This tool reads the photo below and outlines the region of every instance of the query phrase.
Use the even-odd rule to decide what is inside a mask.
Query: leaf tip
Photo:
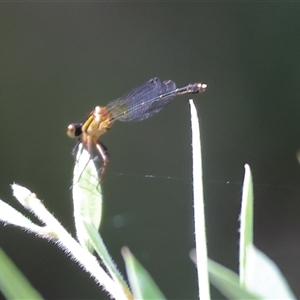
[[[121,249],[121,253],[123,257],[129,257],[131,254],[131,252],[127,246],[123,246]]]
[[[26,206],[27,201],[31,198],[36,198],[36,195],[30,191],[30,190],[18,184],[14,183],[12,185],[11,183],[12,192],[13,190],[13,195],[21,204]]]

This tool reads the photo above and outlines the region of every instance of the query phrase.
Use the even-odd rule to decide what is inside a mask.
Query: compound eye
[[[75,124],[70,124],[67,128],[67,135],[72,138],[75,138]]]
[[[74,123],[70,124],[67,128],[67,135],[72,138],[79,137],[82,133],[81,124],[77,123]]]

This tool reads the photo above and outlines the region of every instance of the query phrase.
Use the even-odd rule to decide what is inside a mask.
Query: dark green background
[[[238,267],[238,220],[244,164],[249,163],[253,171],[255,195],[255,244],[277,263],[287,278],[296,295],[300,296],[299,278],[300,270],[300,169],[295,155],[300,146],[300,7],[298,3],[202,3],[198,2],[58,3],[0,3],[0,12],[0,198],[21,209],[12,198],[9,186],[14,181],[26,186],[36,193],[69,231],[74,232],[70,187],[74,159],[70,154],[75,142],[66,137],[65,130],[69,123],[82,120],[95,105],[103,105],[129,91],[137,85],[155,76],[165,79],[172,79],[180,86],[199,80],[209,85],[206,93],[194,97],[202,125],[205,194],[209,256],[236,271]],[[189,250],[194,247],[191,172],[190,128],[188,96],[181,96],[158,115],[139,123],[118,123],[101,139],[110,149],[111,161],[103,184],[104,216],[101,231],[109,250],[123,272],[120,247],[127,245],[151,274],[169,299],[193,299],[197,298],[196,271],[188,256]],[[97,299],[106,297],[91,279],[53,245],[9,226],[0,228],[0,245],[15,262],[46,299]],[[214,291],[214,299],[222,297]]]

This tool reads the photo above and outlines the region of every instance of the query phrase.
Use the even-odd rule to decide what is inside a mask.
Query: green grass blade
[[[139,299],[139,300],[143,299],[147,300],[152,299],[157,299],[161,300],[166,299],[149,274],[139,262],[135,258],[127,247],[122,247],[122,255],[125,262],[127,274],[132,292],[133,290],[134,299]]]
[[[3,295],[8,299],[43,299],[41,295],[33,288],[29,282],[21,272],[14,264],[0,247],[0,288]]]
[[[274,262],[268,258],[265,254],[256,248],[253,243],[253,207],[254,203],[253,194],[253,185],[251,171],[249,166],[245,164],[245,174],[243,186],[243,190],[241,210],[240,246],[240,285],[254,292],[258,295],[265,299],[296,299],[291,290],[286,280]]]
[[[241,221],[240,230],[240,237],[239,260],[239,266],[240,282],[243,286],[245,283],[245,268],[247,257],[246,251],[248,246],[253,244],[253,201],[254,203],[253,194],[253,185],[251,171],[249,165],[245,164],[245,174],[244,178],[241,209],[240,223]]]
[[[227,268],[211,260],[208,260],[208,265],[210,280],[213,285],[225,296],[229,299],[249,299],[253,300],[258,299],[263,299],[257,295],[246,290],[246,288],[240,285],[238,275],[233,272]]]
[[[193,181],[194,203],[195,234],[196,251],[197,263],[198,285],[199,293],[199,299],[210,299],[210,294],[208,273],[207,260],[207,246],[206,237],[205,222],[204,201],[203,192],[202,169],[201,146],[200,135],[200,131],[197,113],[196,109],[192,100],[190,100],[191,118],[192,140],[193,169]]]
[[[260,295],[265,299],[296,299],[288,284],[286,280],[279,269],[275,263],[262,252],[256,248],[252,245],[247,247],[247,256],[245,272],[245,284],[248,289],[255,292]]]
[[[88,152],[79,144],[74,170],[72,191],[73,197],[74,215],[77,237],[82,246],[86,246],[92,252],[92,248],[89,239],[84,228],[83,220],[91,221],[97,230],[99,230],[101,220],[102,208],[102,200],[101,187],[99,183],[98,172],[96,167]]]
[[[108,271],[113,280],[121,286],[128,299],[132,298],[131,292],[130,291],[125,281],[116,266],[108,252],[106,247],[101,237],[98,232],[94,226],[94,225],[89,222],[84,222],[85,228],[86,230],[93,247],[99,256],[101,260],[101,262],[105,267]]]

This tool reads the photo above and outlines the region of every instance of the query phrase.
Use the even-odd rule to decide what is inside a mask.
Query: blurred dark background
[[[249,163],[253,172],[255,201],[255,244],[278,264],[296,295],[300,297],[299,277],[300,271],[300,169],[295,155],[300,147],[300,33],[299,5],[295,3],[194,3],[190,2],[138,3],[33,3],[0,3],[0,173],[1,179],[0,198],[21,209],[11,195],[10,184],[16,182],[26,186],[37,194],[70,232],[74,233],[70,185],[74,160],[70,152],[76,142],[65,136],[66,127],[69,123],[83,120],[90,110],[122,95],[153,76],[163,79],[172,79],[180,86],[199,81],[208,83],[208,89],[204,94],[193,96],[201,119],[208,244],[209,256],[233,270],[238,271],[238,220],[245,163]],[[169,299],[197,299],[196,272],[189,258],[189,251],[194,247],[191,166],[190,128],[188,96],[181,96],[158,115],[139,123],[118,123],[101,139],[109,149],[111,160],[103,185],[104,213],[101,232],[111,254],[124,273],[120,250],[126,244],[146,268]],[[107,299],[95,283],[55,246],[11,227],[0,227],[0,245],[46,299]],[[223,298],[213,289],[213,299]]]

